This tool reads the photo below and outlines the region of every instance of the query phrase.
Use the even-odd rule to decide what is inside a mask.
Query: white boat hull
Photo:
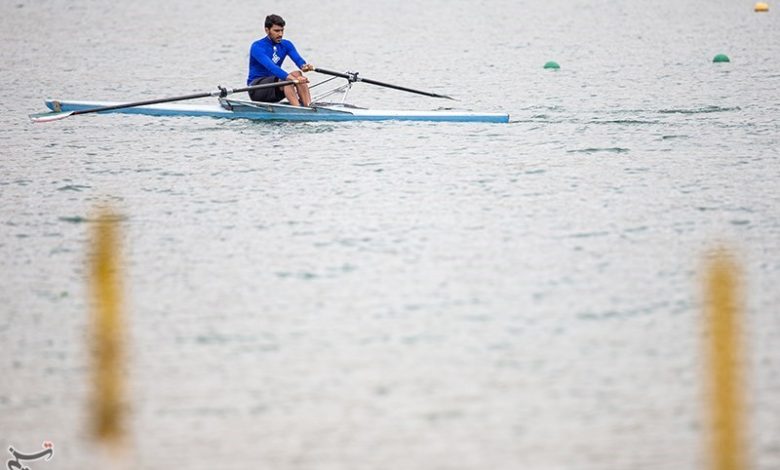
[[[508,114],[445,110],[434,111],[373,110],[337,104],[314,105],[313,107],[298,107],[275,103],[265,103],[222,98],[219,104],[193,104],[169,103],[141,106],[105,111],[100,113],[117,113],[159,116],[182,116],[281,121],[384,121],[388,120],[409,121],[462,122],[484,122],[505,123],[509,121]],[[121,104],[117,102],[46,100],[46,107],[57,112],[77,111]]]

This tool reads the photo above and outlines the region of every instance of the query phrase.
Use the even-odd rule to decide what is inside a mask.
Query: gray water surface
[[[0,3],[0,80],[6,93],[0,103],[0,344],[0,442],[35,450],[45,438],[55,443],[55,457],[32,468],[83,468],[90,465],[86,413],[89,394],[87,253],[95,207],[108,201],[121,213],[130,347],[131,461],[136,468],[411,469],[702,469],[707,461],[701,282],[705,257],[720,245],[729,246],[741,265],[746,316],[749,447],[752,469],[780,469],[780,311],[780,124],[780,46],[777,9],[757,15],[748,1],[596,1],[258,2],[5,0]],[[456,104],[356,84],[350,101],[367,107],[413,109],[448,107],[511,113],[511,124],[371,123],[271,123],[117,115],[80,116],[49,124],[31,124],[26,115],[43,111],[43,98],[133,101],[244,85],[249,44],[262,35],[262,19],[273,11],[288,19],[286,35],[311,63],[329,69],[359,71],[365,77],[457,96]],[[728,53],[732,63],[712,64],[716,53]],[[548,59],[562,64],[558,72],[541,69]]]

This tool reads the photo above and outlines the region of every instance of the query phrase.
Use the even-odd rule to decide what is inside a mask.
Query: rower
[[[291,41],[283,39],[285,23],[284,19],[278,15],[272,14],[265,17],[265,37],[254,42],[250,47],[249,68],[247,84],[251,86],[260,84],[291,80],[296,80],[296,84],[282,87],[253,90],[248,93],[253,101],[272,102],[278,102],[286,98],[292,106],[309,106],[311,102],[308,80],[302,73],[314,70],[314,66],[306,62],[300,55]],[[288,73],[280,67],[288,55],[299,69]]]

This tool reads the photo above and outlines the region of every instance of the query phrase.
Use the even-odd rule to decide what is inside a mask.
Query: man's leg
[[[293,85],[289,85],[282,88],[286,98],[292,106],[300,106],[300,102],[298,98],[298,95],[294,86]]]
[[[296,85],[297,91],[300,98],[303,106],[310,106],[311,102],[311,98],[308,83],[301,83]]]
[[[308,83],[300,83],[294,86],[296,90],[297,94],[296,98],[299,98],[300,102],[293,103],[288,96],[288,100],[290,100],[291,104],[297,105],[301,104],[304,106],[308,106],[311,104],[311,100],[309,88]],[[296,71],[292,73],[293,77],[298,78],[303,77],[301,72]],[[292,86],[288,87],[292,89]]]

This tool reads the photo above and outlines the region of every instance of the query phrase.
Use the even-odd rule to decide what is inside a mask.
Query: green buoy
[[[558,63],[554,61],[549,61],[545,63],[543,68],[546,69],[556,69],[554,70],[560,69],[560,67]]]
[[[730,62],[730,60],[728,56],[724,54],[718,54],[714,57],[713,62],[716,63],[723,63]]]

